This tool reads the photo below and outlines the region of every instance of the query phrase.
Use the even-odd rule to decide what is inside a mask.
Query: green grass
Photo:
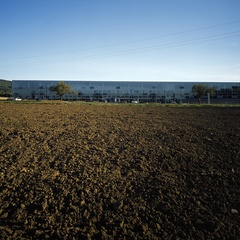
[[[184,108],[192,107],[196,108],[217,107],[240,107],[240,104],[177,104],[149,103],[140,103],[136,104],[132,103],[115,103],[95,102],[75,101],[70,101],[50,100],[44,100],[40,101],[32,100],[12,101],[8,101],[5,99],[1,99],[0,97],[0,103],[7,104],[65,104],[84,105],[90,105],[111,106],[109,105],[116,106],[131,106],[135,107],[142,106],[148,107],[146,106],[163,107],[170,107],[168,108],[177,107],[186,107]]]

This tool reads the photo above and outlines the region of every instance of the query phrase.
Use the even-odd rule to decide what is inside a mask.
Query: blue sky
[[[163,81],[240,81],[240,0],[234,0],[84,0],[0,0],[1,19],[0,24],[0,78],[9,80],[18,79],[75,80],[140,80]]]

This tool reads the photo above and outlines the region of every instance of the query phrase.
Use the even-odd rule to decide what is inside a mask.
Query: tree
[[[211,93],[210,94],[212,97],[215,93],[215,88],[207,86],[208,85],[200,84],[194,84],[192,88],[192,92],[198,97],[199,103],[200,105],[201,103],[201,98],[207,95],[207,93]]]
[[[63,82],[58,82],[58,84],[52,86],[48,89],[52,92],[56,92],[60,97],[60,100],[62,100],[63,95],[67,93],[75,94],[75,93],[72,89],[72,87]]]
[[[12,94],[12,82],[7,80],[0,79],[0,96],[6,97],[10,97]]]

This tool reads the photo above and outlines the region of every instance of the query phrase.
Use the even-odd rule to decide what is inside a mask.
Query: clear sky
[[[240,81],[240,0],[0,0],[0,10],[1,14],[0,27],[0,78],[10,80],[17,79],[70,80],[130,80],[173,81]]]

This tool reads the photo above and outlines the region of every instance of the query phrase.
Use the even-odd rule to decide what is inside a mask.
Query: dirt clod
[[[154,239],[238,239],[240,235],[240,187],[240,108],[236,107],[178,107],[114,105],[76,104],[20,104],[0,104],[0,239]]]

